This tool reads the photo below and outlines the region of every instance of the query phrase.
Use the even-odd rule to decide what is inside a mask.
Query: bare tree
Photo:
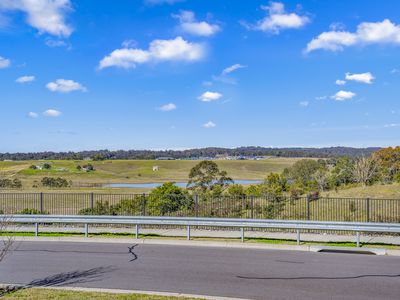
[[[1,241],[0,256],[0,262],[1,262],[10,250],[14,242],[14,239],[12,235],[9,235],[5,234],[7,231],[9,227],[10,223],[10,218],[6,215],[0,215],[0,230],[1,238],[0,236]]]
[[[376,175],[378,170],[378,165],[376,161],[373,157],[367,157],[361,156],[363,157],[360,157],[355,160],[353,173],[355,181],[365,186],[366,185],[372,181]]]
[[[327,171],[323,170],[317,170],[315,174],[314,173],[314,178],[318,185],[320,191],[324,191],[327,186],[328,182],[328,176]]]

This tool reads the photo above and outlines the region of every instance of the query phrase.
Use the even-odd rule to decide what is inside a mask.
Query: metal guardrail
[[[296,230],[297,234],[297,244],[300,244],[300,232],[303,230],[324,230],[356,232],[356,242],[358,247],[360,243],[360,232],[367,232],[394,233],[400,233],[400,223],[378,223],[356,222],[311,221],[279,220],[242,219],[222,218],[205,218],[183,217],[156,217],[134,216],[87,216],[65,215],[3,215],[4,219],[9,223],[30,223],[35,224],[35,235],[39,236],[39,224],[61,223],[66,224],[85,224],[85,235],[87,238],[89,231],[89,224],[107,224],[130,225],[135,225],[135,236],[139,239],[139,225],[163,225],[186,226],[187,230],[187,239],[190,240],[190,230],[192,226],[227,227],[240,228],[242,243],[244,240],[244,228],[260,228],[289,229]]]

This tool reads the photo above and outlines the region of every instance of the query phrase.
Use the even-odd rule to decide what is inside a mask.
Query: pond
[[[150,183],[118,183],[106,184],[101,187],[108,188],[148,188],[150,189],[155,188],[162,185],[164,183],[157,182],[154,182]],[[252,184],[258,184],[262,182],[262,180],[234,180],[235,185],[236,184],[241,184],[245,185]],[[175,185],[179,187],[186,187],[187,183],[188,182],[175,182]]]

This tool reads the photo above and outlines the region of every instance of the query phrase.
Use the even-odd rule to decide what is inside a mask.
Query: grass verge
[[[19,290],[3,296],[3,299],[38,300],[80,300],[107,300],[111,299],[116,300],[191,300],[196,299],[194,298],[181,297],[165,296],[149,295],[141,294],[116,294],[100,292],[88,292],[74,291],[62,290],[34,288]],[[198,300],[200,298],[196,298]]]

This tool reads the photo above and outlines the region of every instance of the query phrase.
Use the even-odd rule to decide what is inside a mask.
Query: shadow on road
[[[288,277],[260,277],[242,276],[238,276],[236,277],[242,279],[259,280],[304,280],[302,279],[309,280],[334,280],[351,279],[355,279],[371,277],[379,277],[394,278],[399,277],[400,279],[400,274],[365,274],[367,275],[346,276],[341,277],[339,276],[335,277],[313,276]]]
[[[43,287],[60,286],[81,283],[93,282],[101,278],[104,274],[112,272],[116,268],[109,266],[104,267],[99,267],[81,271],[79,270],[70,272],[66,272],[53,275],[40,279],[36,279],[25,285],[13,286],[9,286],[0,291],[0,297],[4,296],[7,294],[14,292],[18,290],[31,288],[38,287]]]

